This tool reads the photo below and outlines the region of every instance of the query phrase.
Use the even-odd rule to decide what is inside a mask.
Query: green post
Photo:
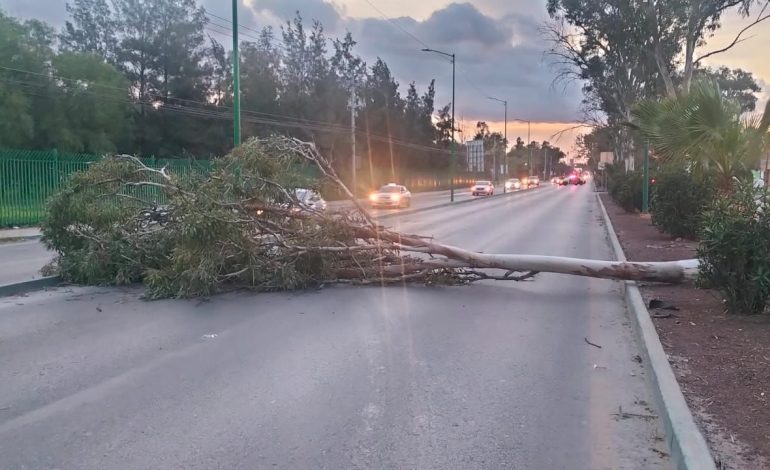
[[[233,44],[233,91],[234,137],[234,147],[239,146],[241,142],[240,127],[240,101],[239,58],[238,21],[238,0],[232,0]]]
[[[649,208],[649,154],[648,143],[645,141],[643,144],[643,183],[642,206],[642,213],[647,213]]]
[[[455,173],[455,162],[456,158],[455,139],[455,59],[455,53],[451,54],[452,66],[452,120],[451,124],[452,128],[452,148],[450,160],[450,202],[454,202],[455,183],[454,179]]]

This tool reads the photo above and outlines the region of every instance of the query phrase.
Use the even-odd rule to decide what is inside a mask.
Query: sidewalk
[[[29,227],[25,228],[0,229],[0,241],[5,240],[26,239],[35,238],[39,238],[41,235],[40,229],[37,227]]]

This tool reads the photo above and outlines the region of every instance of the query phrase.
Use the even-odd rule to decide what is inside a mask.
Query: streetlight
[[[504,104],[505,113],[504,116],[504,158],[503,156],[505,178],[509,177],[508,176],[507,153],[507,100],[502,100],[497,98],[491,97],[487,97],[488,99],[500,102]],[[495,167],[494,174],[497,179],[497,171],[496,158],[494,159]],[[503,192],[505,192],[505,185],[503,185]]]
[[[233,107],[234,129],[234,147],[238,147],[241,142],[240,97],[239,62],[239,47],[238,30],[239,26],[238,19],[238,0],[232,0],[233,48]]]
[[[445,52],[423,47],[422,52],[433,52],[450,58],[452,65],[452,116],[451,120],[452,142],[450,161],[450,202],[454,202],[454,189],[455,143],[455,53],[450,54]]]

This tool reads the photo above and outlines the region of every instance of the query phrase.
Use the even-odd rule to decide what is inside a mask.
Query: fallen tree
[[[329,164],[311,144],[284,137],[253,139],[214,162],[210,173],[183,177],[148,167],[132,156],[107,157],[76,176],[49,201],[47,217],[42,227],[44,243],[59,254],[53,268],[68,281],[86,284],[110,284],[145,283],[150,298],[203,296],[237,287],[264,291],[287,290],[338,283],[375,284],[414,283],[454,285],[484,280],[522,281],[543,272],[547,272],[612,279],[677,283],[697,277],[698,260],[667,262],[621,262],[529,255],[478,253],[440,243],[432,238],[395,232],[379,224],[353,196]],[[320,169],[325,181],[339,188],[351,202],[350,210],[323,213],[307,206],[297,197],[296,188],[310,188],[319,183],[302,177],[301,166],[310,164]],[[157,206],[158,199],[167,203]]]

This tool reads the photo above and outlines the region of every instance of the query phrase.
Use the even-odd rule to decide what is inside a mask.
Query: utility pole
[[[238,0],[232,0],[233,45],[233,105],[234,133],[234,147],[240,146],[241,141],[240,96],[239,58],[238,19]]]
[[[455,67],[456,57],[454,53],[452,54],[424,47],[423,52],[433,52],[450,58],[452,65],[452,108],[451,127],[452,141],[450,161],[450,202],[454,202],[454,181],[456,152],[455,129]]]
[[[356,148],[355,123],[355,110],[356,104],[355,89],[351,87],[350,105],[351,113],[351,139],[352,145],[351,164],[352,186],[352,190],[355,195],[357,192],[357,171]]]
[[[649,150],[647,140],[643,144],[643,188],[642,213],[647,213],[649,208]]]
[[[450,159],[450,202],[454,202],[454,185],[455,169],[456,153],[455,130],[455,54],[451,53],[452,67],[452,119],[451,123],[452,127],[452,147]]]
[[[547,159],[548,152],[548,148],[544,146],[544,162],[543,177],[543,181],[546,181],[547,178],[546,173],[548,165],[548,157]]]
[[[509,173],[507,153],[507,147],[508,143],[507,138],[507,100],[504,100],[504,158],[505,180],[510,176]]]

